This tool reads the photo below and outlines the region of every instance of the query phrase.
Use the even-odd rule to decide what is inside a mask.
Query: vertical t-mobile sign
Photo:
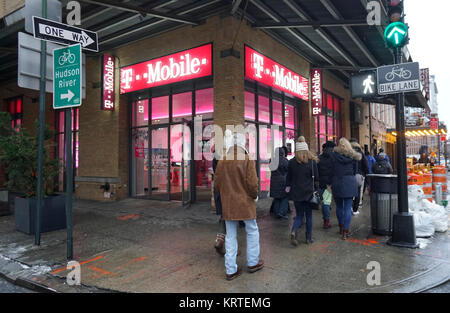
[[[114,91],[115,83],[114,75],[115,69],[115,57],[110,55],[103,55],[102,78],[102,93],[101,110],[107,110],[114,111],[115,89]]]
[[[120,93],[122,94],[134,91],[158,86],[212,75],[212,44],[208,44],[199,47],[187,50],[156,59],[121,68],[121,72]]]
[[[249,78],[276,88],[307,101],[309,100],[309,80],[268,58],[247,46],[245,46],[245,76]]]
[[[312,114],[313,116],[320,115],[322,112],[323,95],[322,90],[322,74],[321,69],[311,69],[311,94]]]

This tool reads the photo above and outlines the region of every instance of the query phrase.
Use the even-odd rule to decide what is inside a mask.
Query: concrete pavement
[[[215,252],[213,245],[218,227],[217,216],[212,213],[208,203],[200,203],[184,209],[180,203],[132,199],[115,202],[105,202],[80,200],[74,201],[74,257],[81,265],[81,286],[73,287],[66,284],[66,230],[42,234],[40,247],[34,246],[34,237],[14,231],[14,216],[0,217],[0,273],[51,288],[60,292],[107,292],[111,291],[132,292],[291,292],[415,292],[422,291],[445,281],[450,277],[450,244],[448,233],[435,234],[423,249],[404,249],[390,246],[385,243],[389,237],[376,236],[371,233],[367,197],[362,214],[352,220],[351,237],[348,241],[342,241],[337,233],[335,210],[332,210],[332,228],[327,230],[321,228],[322,219],[319,211],[313,211],[313,237],[316,241],[311,245],[301,244],[296,248],[290,245],[288,236],[294,212],[289,220],[275,220],[269,214],[270,198],[258,201],[258,223],[260,231],[261,257],[265,262],[264,270],[251,274],[244,272],[242,276],[230,282],[225,280],[224,259]],[[381,285],[369,286],[366,279],[370,271],[366,265],[371,261],[379,262],[381,269]],[[241,252],[237,263],[245,268],[245,231],[241,228],[238,232]]]

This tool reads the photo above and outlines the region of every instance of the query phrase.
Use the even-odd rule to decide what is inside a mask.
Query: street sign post
[[[37,38],[64,44],[68,45],[77,44],[82,45],[83,49],[98,52],[98,38],[97,33],[76,27],[64,24],[38,17],[33,16],[34,33],[34,37]]]
[[[391,94],[402,93],[420,90],[420,79],[419,62],[412,62],[408,63],[395,64],[386,66],[378,67],[377,72],[378,94],[383,95]]]
[[[80,106],[82,101],[82,88],[81,79],[82,75],[81,48],[81,44],[70,46],[54,50],[53,67],[53,109],[70,108]]]
[[[352,98],[369,98],[377,95],[377,78],[376,71],[374,70],[372,71],[366,71],[355,74],[351,76],[350,86],[351,94]]]

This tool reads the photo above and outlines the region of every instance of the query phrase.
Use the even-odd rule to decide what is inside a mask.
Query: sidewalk
[[[0,275],[16,280],[54,289],[59,292],[101,292],[110,291],[133,292],[195,292],[199,293],[218,292],[388,292],[416,292],[429,288],[450,278],[450,243],[448,233],[435,234],[424,249],[408,249],[393,247],[386,244],[388,237],[374,236],[370,229],[368,198],[366,195],[364,208],[361,214],[352,220],[351,237],[348,241],[341,240],[338,234],[334,208],[332,212],[332,229],[323,230],[320,211],[313,211],[313,245],[300,244],[296,249],[287,240],[294,212],[289,220],[275,220],[269,214],[270,198],[258,201],[258,223],[260,231],[261,257],[265,262],[264,269],[253,274],[245,272],[237,280],[225,281],[224,259],[216,253],[213,247],[216,233],[218,229],[217,216],[212,213],[208,203],[194,205],[187,209],[182,208],[180,203],[132,199],[115,202],[105,202],[78,200],[73,202],[74,230],[74,257],[81,265],[81,286],[73,287],[66,285],[66,230],[42,234],[40,247],[34,246],[34,237],[15,231],[14,216],[0,216]],[[378,261],[381,266],[381,286],[369,286],[366,279],[369,272],[366,268],[369,261]],[[241,254],[238,258],[238,264],[245,268],[245,230],[238,230]]]

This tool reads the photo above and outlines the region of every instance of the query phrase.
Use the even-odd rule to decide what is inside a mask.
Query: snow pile
[[[444,207],[433,202],[431,202],[424,198],[423,189],[416,185],[412,185],[408,187],[408,200],[410,213],[414,216],[414,220],[416,231],[416,237],[429,237],[433,235],[435,231],[438,232],[445,232],[448,228],[448,212]]]

